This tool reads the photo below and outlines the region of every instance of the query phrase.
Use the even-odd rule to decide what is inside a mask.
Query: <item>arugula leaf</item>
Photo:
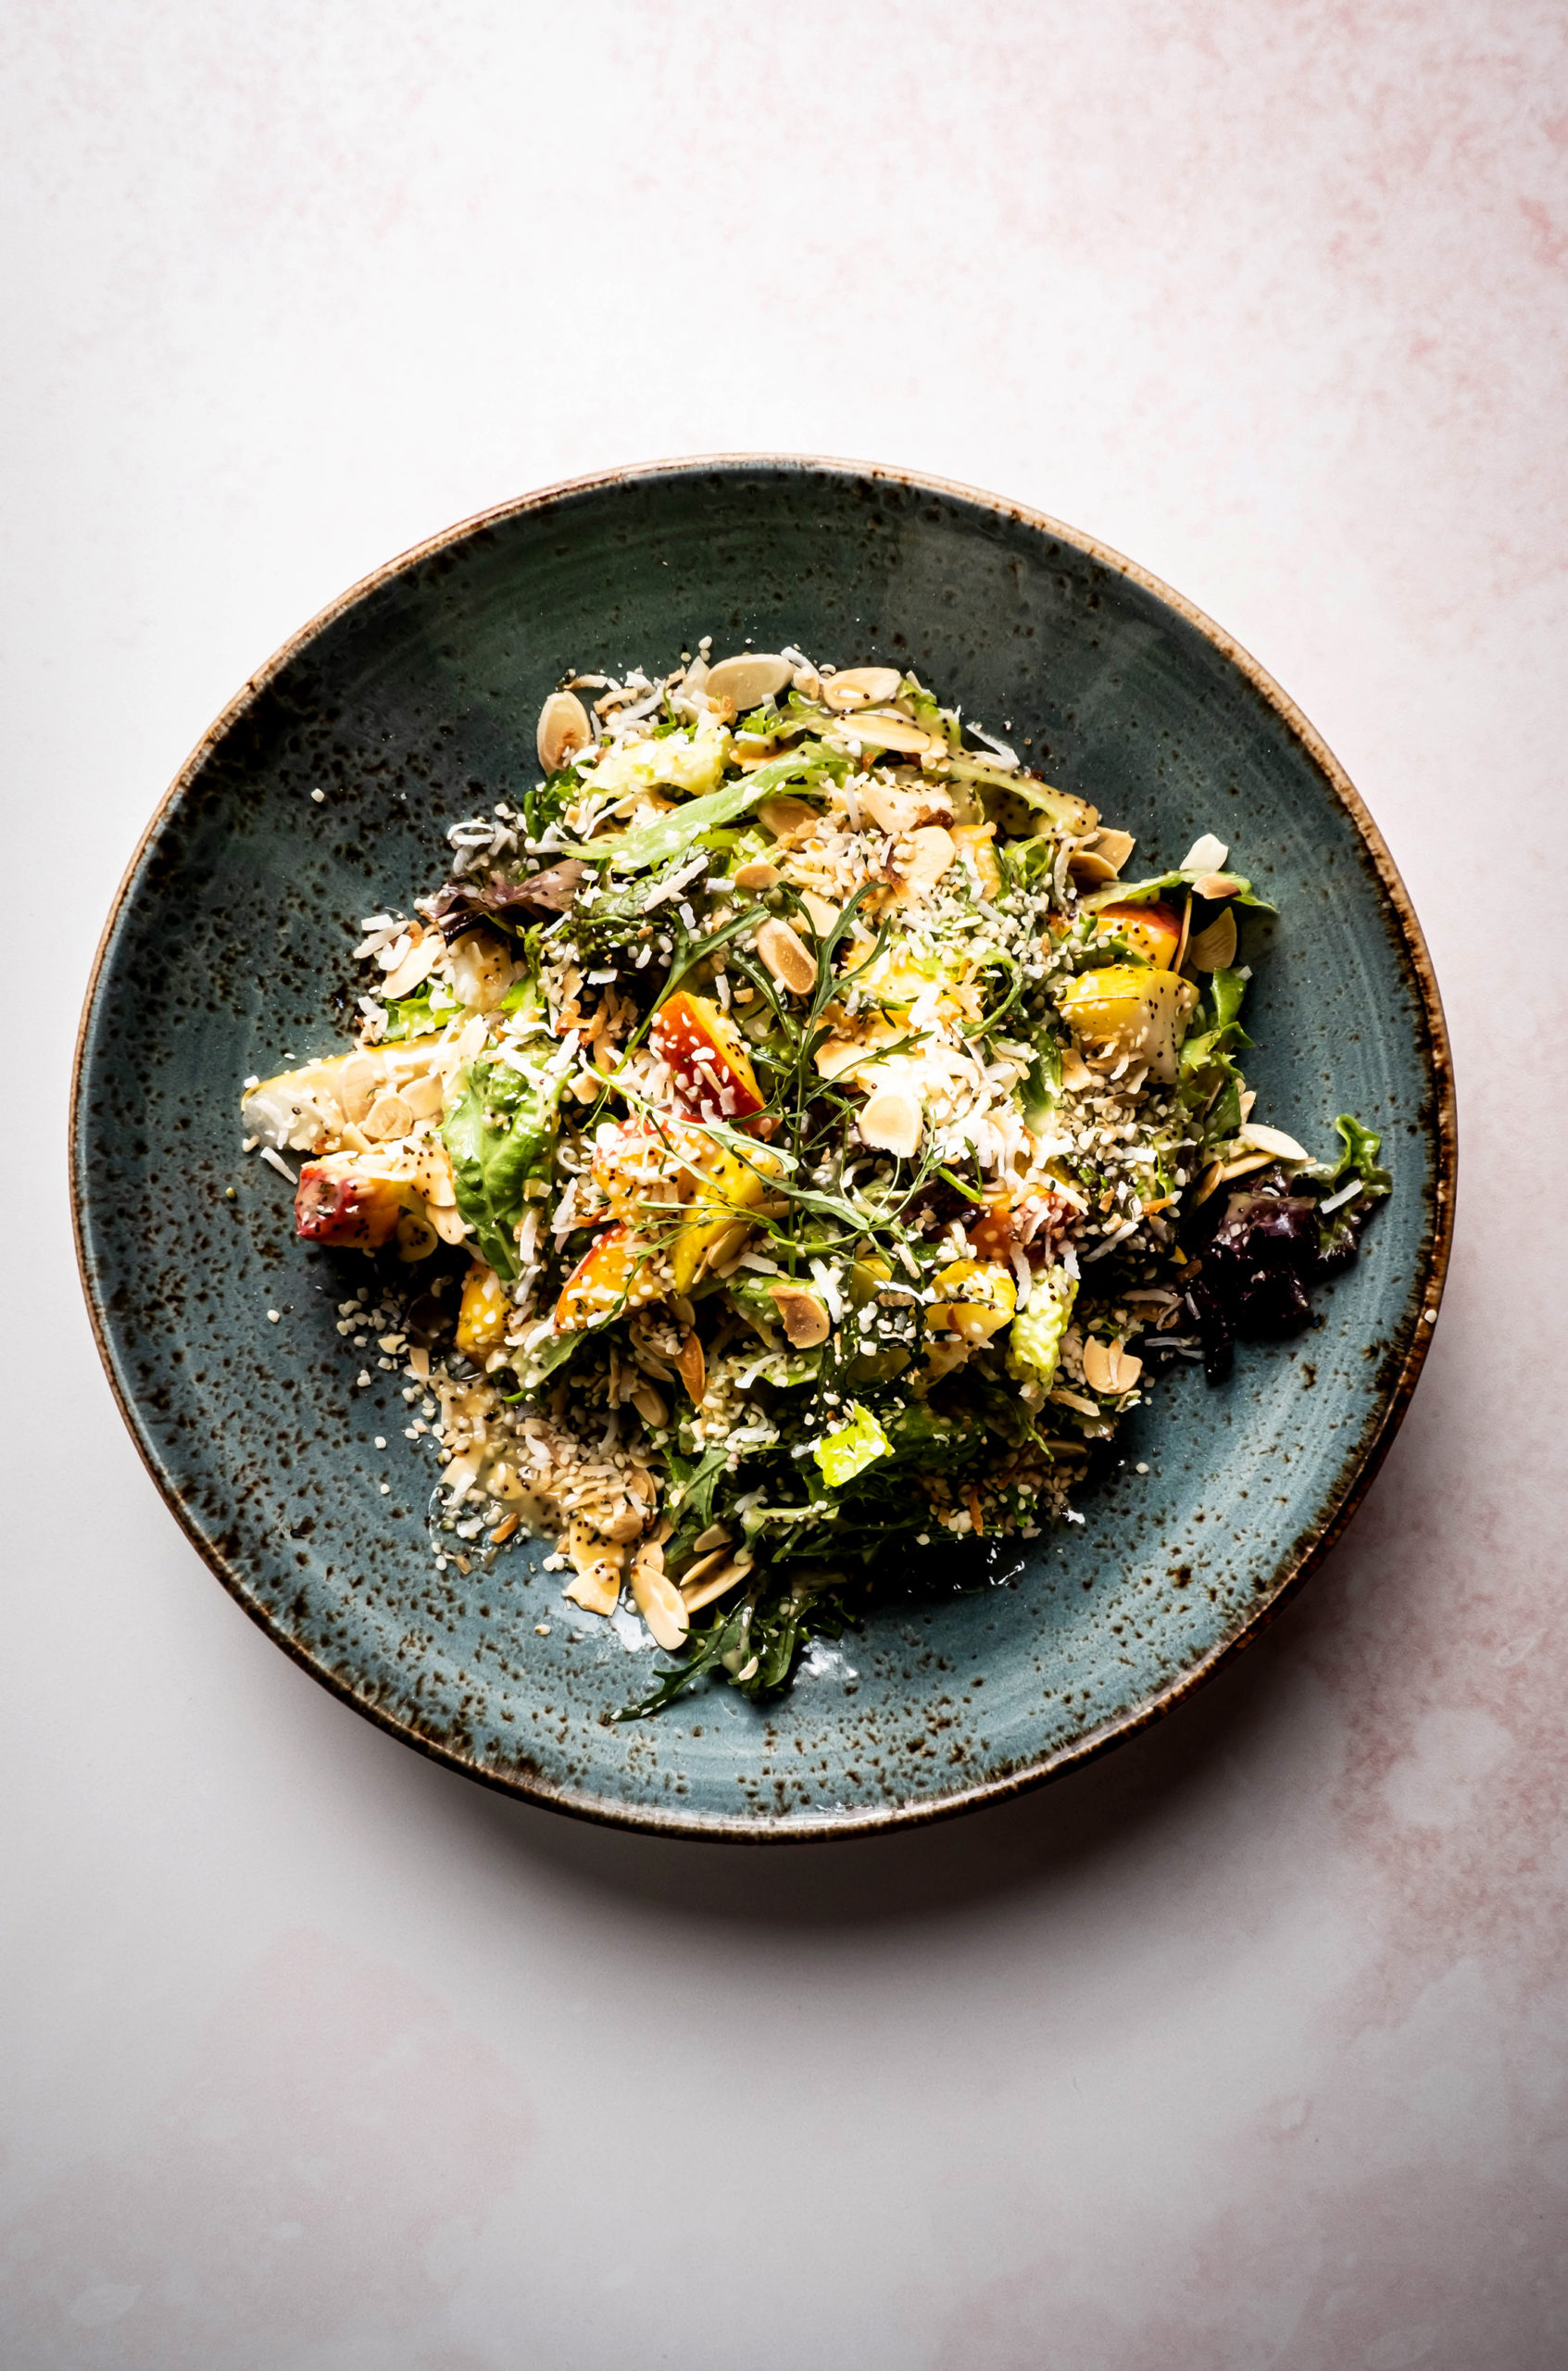
[[[663,1453],[670,1475],[666,1504],[671,1515],[679,1513],[681,1528],[701,1533],[713,1520],[713,1495],[728,1463],[728,1449],[721,1443],[707,1449],[699,1460],[687,1461],[674,1448],[666,1445]]]
[[[569,852],[590,862],[609,864],[621,872],[641,871],[662,864],[690,848],[703,835],[735,822],[784,785],[843,770],[847,761],[834,759],[821,744],[809,743],[716,791],[689,801],[666,817],[636,831],[571,847]]]
[[[481,1254],[501,1277],[510,1282],[519,1273],[515,1233],[524,1211],[528,1181],[549,1177],[564,1081],[477,1060],[468,1071],[464,1092],[443,1125],[442,1136],[452,1161],[458,1212],[474,1228]]]
[[[1036,1135],[1044,1131],[1060,1093],[1061,1077],[1061,1048],[1047,1034],[1035,1038],[1034,1059],[1022,1088],[1022,1114],[1026,1125]]]

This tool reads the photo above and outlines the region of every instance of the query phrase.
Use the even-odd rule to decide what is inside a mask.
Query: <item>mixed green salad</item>
[[[1311,1285],[1350,1258],[1387,1179],[1377,1136],[1346,1115],[1328,1161],[1252,1114],[1237,915],[1261,904],[1218,839],[1201,837],[1176,867],[1125,880],[1135,842],[897,667],[817,667],[798,649],[709,661],[708,644],[665,676],[575,676],[544,705],[534,787],[452,829],[449,876],[409,914],[370,916],[357,955],[372,969],[354,1048],[245,1088],[249,1140],[280,1166],[298,1152],[296,1227],[307,1242],[369,1253],[406,1284],[343,1300],[340,1330],[404,1369],[412,1439],[434,1442],[442,1469],[435,1545],[465,1573],[518,1537],[548,1537],[568,1599],[665,1650],[671,1661],[630,1713],[655,1711],[710,1672],[757,1699],[787,1686],[808,1641],[861,1617],[878,1591],[907,1584],[912,1549],[1036,1535],[1074,1513],[1069,1493],[1163,1364],[1191,1359],[1223,1383],[1236,1335],[1286,1336],[1310,1321]]]

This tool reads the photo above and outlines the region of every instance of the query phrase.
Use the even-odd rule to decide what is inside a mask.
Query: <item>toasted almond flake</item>
[[[759,821],[776,840],[789,839],[812,828],[819,820],[817,809],[803,800],[793,797],[783,796],[764,801],[759,809]]]
[[[502,1545],[514,1535],[521,1525],[521,1517],[516,1513],[506,1515],[488,1536],[490,1544],[495,1546]]]
[[[842,910],[810,890],[801,892],[801,901],[819,940],[827,936],[838,922]]]
[[[681,1595],[688,1615],[696,1612],[737,1585],[753,1571],[753,1559],[748,1555],[721,1562],[721,1567],[699,1585],[693,1587],[689,1579],[682,1586]]]
[[[773,979],[798,996],[809,994],[816,984],[817,963],[791,925],[777,918],[771,918],[759,928],[757,941],[758,950]]]
[[[706,1364],[703,1345],[695,1329],[691,1329],[685,1335],[675,1364],[694,1406],[700,1405],[706,1390]]]
[[[631,1581],[633,1599],[657,1644],[667,1651],[676,1651],[684,1643],[689,1628],[688,1611],[681,1592],[663,1571],[663,1549],[653,1541],[644,1542],[632,1562]]]
[[[583,704],[571,691],[558,691],[547,697],[541,709],[536,733],[536,747],[539,762],[547,775],[558,771],[593,740],[593,730]]]
[[[1211,834],[1205,834],[1195,842],[1178,869],[1183,872],[1214,872],[1224,865],[1228,857],[1228,847]]]
[[[403,1097],[398,1093],[388,1091],[379,1096],[362,1123],[364,1135],[375,1142],[405,1136],[413,1126],[414,1115]]]
[[[1279,1160],[1289,1161],[1305,1161],[1310,1158],[1304,1148],[1286,1133],[1279,1129],[1248,1121],[1239,1132],[1241,1141]]]
[[[1098,886],[1116,877],[1117,868],[1097,848],[1080,844],[1069,849],[1068,869],[1075,880]]]
[[[902,679],[899,671],[892,668],[870,666],[844,671],[822,680],[822,697],[825,705],[836,711],[845,712],[877,702],[891,701],[897,695]]]
[[[922,755],[946,746],[935,743],[929,734],[908,718],[882,710],[859,710],[842,720],[837,732],[871,747],[895,750],[906,755]]]
[[[1136,845],[1135,836],[1122,830],[1111,828],[1101,828],[1096,834],[1092,843],[1095,853],[1109,863],[1113,874],[1120,873]]]
[[[382,983],[381,991],[383,999],[392,1000],[407,997],[426,981],[445,953],[445,944],[441,932],[432,929],[421,934],[395,967]]]
[[[1143,1361],[1128,1350],[1120,1338],[1108,1345],[1097,1336],[1089,1336],[1084,1340],[1083,1361],[1085,1379],[1094,1390],[1110,1394],[1119,1394],[1132,1388],[1141,1376]]]
[[[909,858],[900,867],[902,877],[911,896],[920,898],[925,897],[950,868],[957,857],[957,847],[950,833],[941,824],[918,827],[909,834]]]
[[[800,1349],[814,1348],[826,1339],[831,1330],[831,1321],[824,1301],[819,1295],[795,1285],[778,1284],[768,1287],[786,1336],[794,1348]]]
[[[1191,937],[1185,950],[1185,961],[1196,970],[1208,972],[1232,965],[1236,951],[1237,935],[1234,910],[1227,906],[1204,930]]]
[[[859,1115],[859,1127],[861,1139],[872,1148],[889,1151],[901,1158],[911,1158],[920,1145],[923,1124],[920,1104],[909,1089],[896,1085],[882,1088],[869,1098]]]
[[[735,885],[745,890],[758,892],[764,891],[775,885],[781,877],[777,868],[764,859],[754,859],[741,866],[733,877]]]
[[[791,660],[778,654],[755,654],[747,652],[717,661],[709,671],[704,688],[709,698],[727,707],[735,714],[756,708],[784,690],[790,682],[794,670]]]
[[[1277,1156],[1269,1152],[1255,1151],[1245,1156],[1226,1162],[1221,1169],[1221,1182],[1227,1182],[1270,1164]]]
[[[1226,899],[1236,895],[1241,885],[1239,878],[1226,873],[1211,872],[1199,877],[1193,884],[1195,894],[1210,900]]]

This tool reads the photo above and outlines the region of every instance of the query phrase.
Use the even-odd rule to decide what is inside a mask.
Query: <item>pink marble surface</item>
[[[1115,0],[1098,6],[605,6],[17,0],[5,25],[9,562],[4,593],[13,1070],[27,1085],[10,1173],[13,1264],[0,2097],[0,2357],[10,2371],[592,2371],[631,2364],[779,2371],[1538,2371],[1568,2360],[1561,1391],[1563,999],[1549,867],[1561,859],[1568,22],[1558,6]],[[483,1796],[348,1717],[249,1627],[176,1535],[119,1430],[75,1294],[61,1182],[66,1062],[98,921],[148,809],[186,748],[255,662],[339,587],[410,540],[490,500],[604,462],[685,451],[768,446],[880,457],[1012,492],[1133,552],[1216,614],[1286,683],[1357,778],[1407,874],[1448,995],[1462,1094],[1465,1168],[1455,1273],[1425,1378],[1398,1447],[1345,1544],[1265,1643],[1162,1728],[1047,1794],[954,1827],[825,1853],[736,1854],[598,1834]]]

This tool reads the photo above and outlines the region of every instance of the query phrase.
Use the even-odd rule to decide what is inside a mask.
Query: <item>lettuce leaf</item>
[[[1325,1199],[1349,1182],[1352,1173],[1360,1180],[1362,1192],[1374,1196],[1386,1195],[1392,1191],[1391,1173],[1377,1163],[1382,1143],[1381,1134],[1366,1128],[1352,1114],[1339,1114],[1335,1123],[1343,1148],[1336,1163],[1314,1163],[1299,1174],[1322,1185]]]
[[[564,1081],[505,1065],[476,1060],[469,1070],[463,1094],[443,1124],[442,1137],[452,1160],[458,1214],[474,1229],[481,1256],[507,1281],[518,1275],[517,1231],[528,1199],[528,1182],[549,1178]]]
[[[611,865],[620,872],[646,871],[684,853],[707,834],[731,824],[789,784],[809,784],[812,780],[847,771],[847,762],[817,743],[808,743],[713,792],[689,801],[666,817],[635,831],[571,847],[571,854],[591,862]]]

